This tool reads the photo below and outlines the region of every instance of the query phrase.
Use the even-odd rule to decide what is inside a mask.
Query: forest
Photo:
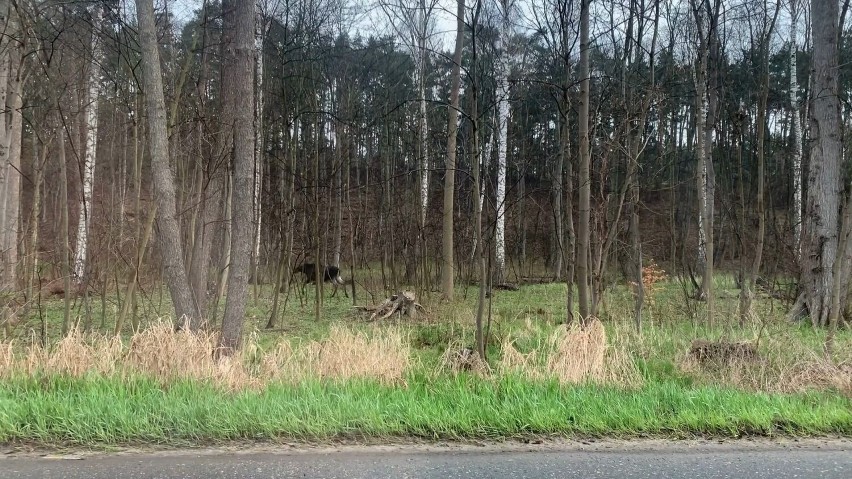
[[[641,331],[647,283],[660,273],[683,288],[683,301],[703,303],[700,322],[715,323],[714,274],[729,275],[736,284],[739,324],[750,321],[756,293],[778,299],[792,321],[807,318],[814,327],[835,330],[849,311],[852,256],[846,126],[852,121],[848,1],[752,0],[628,0],[616,2],[557,0],[416,0],[260,0],[251,7],[240,2],[56,1],[0,1],[0,97],[6,109],[0,118],[1,290],[6,334],[60,335],[79,322],[85,328],[137,329],[145,314],[174,315],[191,330],[218,327],[225,350],[239,347],[247,300],[271,297],[266,328],[278,328],[282,311],[293,304],[303,277],[293,271],[304,263],[336,266],[354,305],[408,289],[419,298],[450,301],[468,286],[478,286],[477,348],[484,356],[482,303],[495,291],[514,290],[528,284],[561,283],[567,286],[560,323],[599,317],[609,291],[626,286],[635,298],[632,319]],[[62,321],[48,322],[42,309],[53,297],[63,300]],[[319,320],[329,287],[320,281],[310,300]],[[164,287],[173,311],[162,310]]]
[[[551,438],[848,437],[852,431],[852,182],[846,126],[852,125],[852,36],[846,0],[0,0],[0,225],[0,444],[43,447],[188,446],[253,442],[289,443],[512,440],[534,445]]]

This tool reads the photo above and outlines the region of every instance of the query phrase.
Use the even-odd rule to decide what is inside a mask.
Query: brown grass
[[[609,344],[603,324],[597,320],[593,320],[583,327],[575,323],[569,326],[556,328],[542,347],[527,353],[523,353],[517,350],[511,337],[505,337],[502,346],[502,356],[498,366],[498,371],[520,373],[534,380],[555,379],[562,383],[578,383],[586,381],[635,386],[640,380],[634,364],[618,343]]]
[[[14,351],[15,345],[13,341],[0,343],[0,377],[6,376],[13,368],[15,364],[15,356]]]
[[[405,373],[411,364],[411,356],[410,345],[398,329],[378,329],[371,335],[361,332],[354,332],[342,326],[332,326],[328,338],[318,341],[311,341],[297,347],[286,341],[280,343],[276,349],[264,355],[261,360],[261,376],[289,382],[297,382],[311,378],[342,380],[354,378],[370,378],[385,383],[399,383],[403,381]]]
[[[251,334],[239,355],[213,359],[218,336],[210,332],[175,331],[173,323],[159,320],[146,329],[134,334],[125,345],[118,336],[83,335],[76,327],[54,346],[47,349],[34,342],[17,355],[13,342],[0,342],[0,377],[9,377],[18,374],[68,375],[74,377],[89,375],[115,376],[142,375],[153,378],[164,384],[185,379],[205,381],[228,390],[256,389],[273,380],[296,382],[312,378],[327,379],[370,378],[386,383],[402,381],[411,362],[408,342],[397,329],[379,330],[371,335],[351,331],[341,326],[333,327],[328,338],[293,347],[289,341],[283,341],[272,352],[264,352],[257,346],[256,337]]]
[[[123,349],[123,345],[120,338],[95,335],[85,337],[75,325],[53,348],[46,348],[33,341],[20,359],[24,364],[20,364],[16,355],[7,371],[25,370],[30,376],[39,372],[46,374],[68,375],[74,377],[80,377],[88,373],[94,373],[104,375],[110,375],[117,372]]]
[[[744,357],[731,357],[724,361],[702,361],[687,351],[680,359],[680,369],[706,383],[717,384],[725,384],[745,390],[788,393],[833,389],[852,398],[852,351],[847,347],[830,358],[791,338],[764,338],[755,355]]]

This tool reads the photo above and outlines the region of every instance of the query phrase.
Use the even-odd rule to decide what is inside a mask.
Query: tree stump
[[[372,321],[376,319],[382,320],[388,318],[395,313],[399,314],[400,316],[405,315],[414,318],[416,314],[417,309],[424,310],[423,306],[416,302],[414,293],[410,291],[401,291],[387,299],[381,305],[370,307],[359,307],[364,311],[373,312],[368,321]]]

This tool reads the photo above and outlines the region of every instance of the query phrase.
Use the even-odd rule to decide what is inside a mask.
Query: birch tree
[[[419,217],[421,229],[425,224],[428,206],[429,186],[429,165],[427,93],[426,81],[429,51],[428,39],[434,28],[434,13],[438,4],[438,0],[416,0],[412,2],[401,1],[397,3],[379,2],[396,33],[408,50],[414,62],[414,80],[417,88],[418,110],[417,122],[418,138],[418,149],[417,153],[419,176],[418,184],[420,213]]]
[[[721,0],[690,0],[697,40],[697,58],[693,78],[696,91],[695,102],[696,113],[695,120],[696,188],[698,192],[699,231],[698,238],[698,261],[702,271],[702,281],[697,296],[707,301],[707,313],[708,323],[712,325],[714,309],[713,285],[714,243],[715,177],[712,155],[718,98],[717,85],[717,72],[719,55],[718,22],[721,10]]]
[[[74,264],[74,278],[78,283],[83,284],[86,268],[88,242],[93,206],[93,197],[94,177],[97,155],[99,98],[101,87],[101,64],[103,60],[103,51],[100,27],[103,19],[103,10],[100,4],[94,4],[92,12],[91,57],[87,88],[87,100],[84,106],[85,136],[85,147],[83,169],[82,196],[80,205]]]
[[[789,0],[790,16],[789,85],[789,91],[790,111],[792,127],[792,156],[791,161],[792,165],[793,187],[792,221],[794,236],[794,250],[797,260],[801,255],[802,219],[802,202],[803,194],[802,187],[803,183],[802,162],[802,122],[799,112],[799,97],[797,58],[798,48],[797,35],[800,0]]]
[[[510,86],[509,81],[510,67],[508,47],[511,33],[510,16],[514,14],[515,4],[514,0],[500,0],[501,19],[500,30],[495,49],[498,56],[496,61],[497,133],[497,143],[498,147],[497,158],[496,210],[495,241],[495,262],[497,282],[502,282],[505,278],[505,197],[506,189],[508,126],[510,114]]]
[[[261,198],[264,162],[264,128],[263,121],[264,99],[264,83],[263,79],[264,63],[263,46],[271,24],[270,20],[276,14],[279,2],[276,0],[269,2],[258,2],[255,40],[255,60],[254,85],[255,99],[254,122],[254,173],[253,212],[254,234],[252,255],[253,275],[257,275],[257,271],[260,255],[262,223],[262,203]]]

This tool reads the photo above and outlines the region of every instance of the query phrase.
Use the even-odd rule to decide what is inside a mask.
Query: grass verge
[[[684,437],[696,435],[735,437],[746,435],[852,435],[852,399],[818,392],[791,395],[751,393],[718,387],[685,388],[673,382],[650,383],[636,390],[595,385],[561,385],[554,381],[534,382],[520,377],[503,376],[490,382],[469,374],[434,378],[427,374],[411,374],[403,387],[367,380],[350,380],[335,382],[306,381],[296,384],[274,383],[262,390],[231,392],[194,380],[178,381],[165,386],[154,380],[137,377],[77,377],[57,376],[18,378],[0,382],[0,442],[30,442],[40,445],[101,446],[152,443],[175,445],[204,444],[237,440],[286,440],[317,441],[350,438],[416,437],[434,439],[501,439],[537,436],[604,436],[631,437],[641,435]]]

